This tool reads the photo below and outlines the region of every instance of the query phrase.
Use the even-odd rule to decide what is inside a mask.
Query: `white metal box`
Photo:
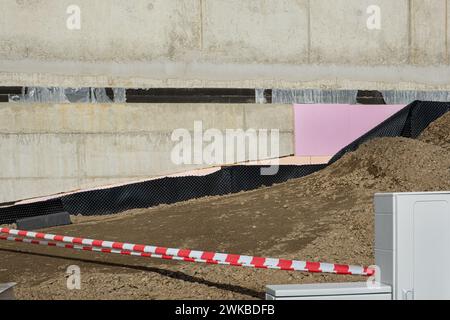
[[[419,192],[415,193],[381,193],[375,194],[375,255],[376,263],[381,269],[381,282],[393,287],[393,299],[397,300],[422,299],[450,299],[450,274],[447,269],[450,265],[450,192]]]
[[[317,284],[289,285],[270,285],[266,287],[266,299],[269,300],[392,300],[391,287],[386,285],[382,285],[375,287],[369,287],[366,282],[350,282],[348,283],[321,283]]]

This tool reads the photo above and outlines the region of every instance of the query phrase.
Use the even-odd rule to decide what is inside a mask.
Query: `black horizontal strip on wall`
[[[9,102],[9,95],[20,95],[22,92],[22,87],[18,86],[0,86],[0,102]]]
[[[129,103],[255,103],[255,89],[229,88],[153,88],[149,89],[126,89],[126,102]],[[271,97],[271,92],[267,91],[267,95]]]
[[[386,104],[383,95],[380,91],[370,90],[358,90],[356,100],[358,104],[377,105],[381,105]]]
[[[256,96],[254,88],[140,88],[138,89],[126,89],[126,102],[129,103],[255,103]],[[8,102],[11,95],[16,95],[27,94],[29,87],[0,87],[0,102]],[[263,92],[265,103],[272,103],[272,89],[265,89]],[[108,87],[104,89],[107,95],[112,101],[114,97],[113,89]]]
[[[262,97],[256,97],[256,89],[250,88],[141,88],[139,89],[126,89],[126,102],[129,103],[255,103],[257,98],[264,98],[262,103],[272,103],[272,89],[264,89]],[[386,104],[382,92],[371,90],[358,90],[356,101],[360,104]],[[9,102],[9,97],[13,95],[20,95],[28,92],[28,87],[10,86],[0,87],[0,102]],[[112,101],[114,98],[114,93],[112,88],[109,87],[104,89],[106,94]]]
[[[17,94],[21,94],[22,92],[22,87],[18,86],[0,86],[0,95]]]

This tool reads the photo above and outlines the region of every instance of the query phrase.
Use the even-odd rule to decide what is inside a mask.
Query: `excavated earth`
[[[428,127],[418,139],[394,138],[380,138],[368,142],[325,169],[309,176],[273,186],[226,196],[202,198],[181,203],[128,211],[116,215],[97,217],[71,217],[75,224],[44,230],[53,233],[93,238],[253,255],[363,265],[374,264],[373,249],[374,230],[373,197],[374,192],[450,190],[450,112]],[[0,242],[0,282],[17,281],[16,296],[23,299],[263,299],[265,284],[306,283],[340,281],[362,281],[364,277],[315,274],[166,261],[154,259],[72,251],[66,249]],[[81,290],[68,290],[66,269],[69,265],[78,265],[81,271]]]

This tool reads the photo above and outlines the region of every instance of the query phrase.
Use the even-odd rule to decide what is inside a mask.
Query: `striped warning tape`
[[[0,240],[6,240],[61,247],[93,251],[131,255],[196,262],[200,262],[212,264],[219,264],[248,267],[294,271],[341,274],[350,275],[363,275],[368,276],[373,275],[374,271],[366,267],[350,265],[303,261],[283,259],[267,258],[242,255],[192,250],[161,247],[137,244],[107,241],[65,236],[18,230],[6,228],[0,228],[0,233],[7,234],[20,237],[0,237]],[[25,238],[40,239],[49,241],[31,241]]]
[[[92,251],[106,253],[112,253],[117,254],[137,256],[153,258],[157,258],[169,260],[178,260],[190,262],[194,262],[216,264],[231,265],[228,263],[198,259],[184,258],[186,257],[171,256],[156,254],[139,252],[97,247],[88,246],[71,244],[72,243],[55,242],[44,240],[38,240],[34,239],[0,235],[0,240],[4,240],[40,245],[55,247],[59,247],[63,248],[80,250],[85,251]],[[249,265],[243,265],[241,266],[254,267]]]

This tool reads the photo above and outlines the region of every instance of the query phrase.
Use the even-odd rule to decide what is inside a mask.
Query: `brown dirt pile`
[[[450,111],[448,113],[441,117],[434,122],[420,135],[418,139],[427,143],[439,146],[450,152]]]
[[[317,261],[368,265],[373,263],[373,196],[374,192],[450,190],[450,114],[432,124],[417,140],[401,138],[384,138],[372,140],[325,169],[310,176],[270,187],[227,196],[203,198],[167,206],[129,211],[115,216],[92,218],[76,217],[77,224],[48,230],[54,233],[168,246],[286,258],[309,259]],[[341,276],[267,270],[259,270],[162,261],[149,259],[102,255],[86,252],[73,254],[68,250],[18,244],[0,243],[0,281],[19,281],[18,296],[22,298],[42,299],[75,298],[100,299],[143,298],[224,298],[249,299],[262,296],[265,284],[290,283],[305,283],[331,281],[362,281],[363,277]],[[80,265],[82,272],[82,291],[68,291],[65,287],[64,270],[70,264]],[[33,256],[22,252],[33,252]]]

